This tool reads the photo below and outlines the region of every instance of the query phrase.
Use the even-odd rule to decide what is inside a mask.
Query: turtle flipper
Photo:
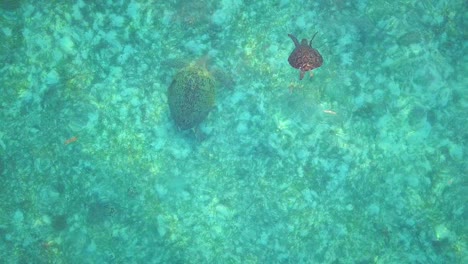
[[[297,38],[293,35],[292,34],[288,34],[288,35],[293,41],[296,47],[299,47],[300,45]]]
[[[305,73],[306,72],[301,70],[300,73],[300,80],[302,80],[304,76]]]
[[[312,46],[312,42],[315,37],[316,36],[318,32],[316,32],[310,40],[309,45],[311,48]]]

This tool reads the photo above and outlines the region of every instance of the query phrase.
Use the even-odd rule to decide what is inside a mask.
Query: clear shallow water
[[[467,122],[466,2],[460,1],[414,1],[408,2],[362,1],[356,4],[296,1],[236,1],[204,2],[122,1],[33,4],[29,1],[0,1],[0,83],[0,189],[0,259],[6,263],[462,263],[467,262],[466,156]],[[166,91],[177,71],[192,62],[202,60],[218,82],[216,107],[196,131],[178,131],[170,117]],[[294,46],[287,33],[308,39],[318,32],[312,44],[324,57],[324,65],[299,82],[299,72],[286,62]]]

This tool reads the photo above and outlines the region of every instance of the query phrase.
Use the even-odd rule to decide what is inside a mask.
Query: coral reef
[[[0,261],[8,263],[468,263],[466,187],[467,156],[466,37],[466,0],[390,1],[278,1],[204,0],[196,1],[88,0],[64,1],[0,0],[0,103]],[[292,41],[304,50],[292,57],[294,64],[303,72],[323,62],[307,41],[298,41],[319,32],[313,44],[325,61],[314,78],[297,79],[297,70],[287,63],[293,44],[286,34],[296,32],[302,39]],[[187,63],[203,55],[210,58],[210,64]],[[192,140],[198,132],[208,135],[201,140]],[[174,134],[177,127],[188,131]]]

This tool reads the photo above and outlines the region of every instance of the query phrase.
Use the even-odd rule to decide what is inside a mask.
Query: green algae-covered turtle
[[[215,87],[215,80],[207,70],[202,66],[195,64],[191,64],[178,72],[168,89],[168,101],[171,115],[178,127],[183,130],[193,128],[203,121],[215,104],[215,98],[216,94]]]

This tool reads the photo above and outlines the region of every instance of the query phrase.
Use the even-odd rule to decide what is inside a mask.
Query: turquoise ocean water
[[[385,1],[351,1],[225,0],[215,1],[101,0],[56,1],[0,0],[0,263],[405,263],[468,263],[467,243],[468,223],[467,139],[468,95],[468,2],[460,0]],[[216,81],[216,104],[204,121],[194,129],[180,131],[170,116],[167,91],[177,72],[190,64],[206,68]],[[287,63],[294,46],[288,34],[309,40],[317,32],[312,44],[323,56],[323,65],[299,81],[299,72]]]

